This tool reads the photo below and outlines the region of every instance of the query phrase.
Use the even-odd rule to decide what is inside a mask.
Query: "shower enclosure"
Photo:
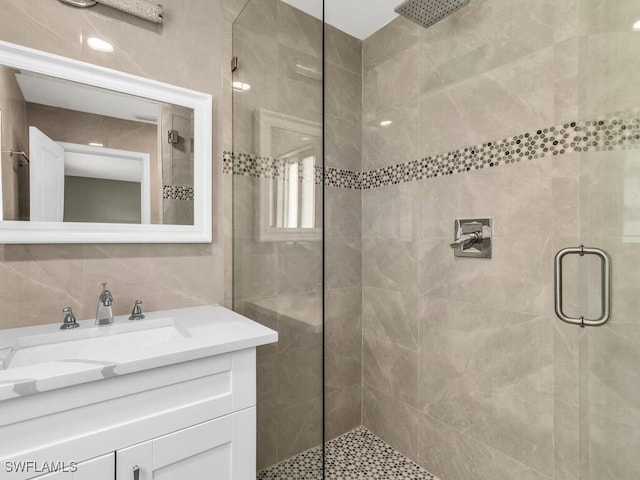
[[[234,310],[279,332],[279,343],[258,349],[257,362],[258,471],[306,451],[305,471],[298,472],[293,478],[322,478],[323,410],[323,194],[322,178],[323,158],[323,44],[322,21],[298,10],[284,2],[272,0],[250,0],[233,23],[233,55],[238,60],[233,76],[233,154],[228,154],[228,165],[233,168],[234,272]],[[321,14],[322,1],[316,0]]]
[[[640,325],[635,316],[640,308],[640,17],[638,1],[574,0],[475,0],[425,29],[400,16],[361,41],[322,22],[322,1],[305,13],[280,0],[249,0],[233,25],[234,80],[234,150],[226,153],[225,168],[234,181],[234,309],[279,331],[279,342],[258,352],[258,471],[274,467],[295,456],[300,470],[281,474],[290,480],[324,478],[323,468],[333,463],[327,441],[362,426],[441,479],[626,480],[640,478]],[[603,326],[582,328],[561,322],[554,313],[554,255],[563,248],[582,246],[604,250],[611,262],[611,316]],[[604,301],[600,259],[593,255],[570,255],[563,260],[563,306],[568,317],[598,318]],[[455,219],[493,218],[492,259],[457,258],[450,249]]]
[[[581,480],[640,479],[640,323],[638,319],[640,283],[640,106],[640,4],[627,0],[613,3],[591,0],[580,6],[578,17],[580,32],[578,85],[580,130],[576,136],[582,147],[578,160],[577,188],[579,192],[578,217],[579,243],[588,246],[596,246],[608,252],[612,262],[611,319],[602,327],[584,329],[580,332],[579,355],[579,393],[581,475]],[[597,315],[600,307],[598,264],[584,262],[579,300],[582,314]]]

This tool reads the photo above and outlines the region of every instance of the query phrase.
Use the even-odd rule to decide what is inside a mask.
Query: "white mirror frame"
[[[211,95],[63,57],[6,42],[0,40],[0,64],[13,68],[27,70],[59,78],[193,109],[194,117],[194,225],[119,224],[7,221],[0,221],[0,244],[106,243],[210,243],[212,239],[212,101]]]

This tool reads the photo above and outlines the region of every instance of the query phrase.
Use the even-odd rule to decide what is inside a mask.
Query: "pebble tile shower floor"
[[[327,443],[325,452],[326,456],[326,480],[440,480],[419,466],[391,447],[367,429],[361,426]],[[322,450],[318,447],[309,450],[262,471],[258,475],[258,480],[318,480],[322,478]]]

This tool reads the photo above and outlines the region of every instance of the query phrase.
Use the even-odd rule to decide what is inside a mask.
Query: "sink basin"
[[[145,320],[130,324],[118,324],[103,326],[91,326],[86,328],[18,338],[9,349],[9,353],[2,362],[0,369],[10,369],[55,361],[66,361],[111,362],[129,353],[155,346],[179,342],[192,336],[188,330],[172,318]]]

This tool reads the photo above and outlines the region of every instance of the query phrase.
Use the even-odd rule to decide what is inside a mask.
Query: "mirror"
[[[259,206],[258,241],[284,241],[317,240],[321,239],[322,205],[322,127],[319,123],[260,108],[256,113],[256,129],[259,155],[271,163],[269,168],[273,175],[261,179]]]
[[[211,129],[212,101],[209,95],[0,41],[0,102],[1,200],[0,243],[193,243],[211,241]]]

